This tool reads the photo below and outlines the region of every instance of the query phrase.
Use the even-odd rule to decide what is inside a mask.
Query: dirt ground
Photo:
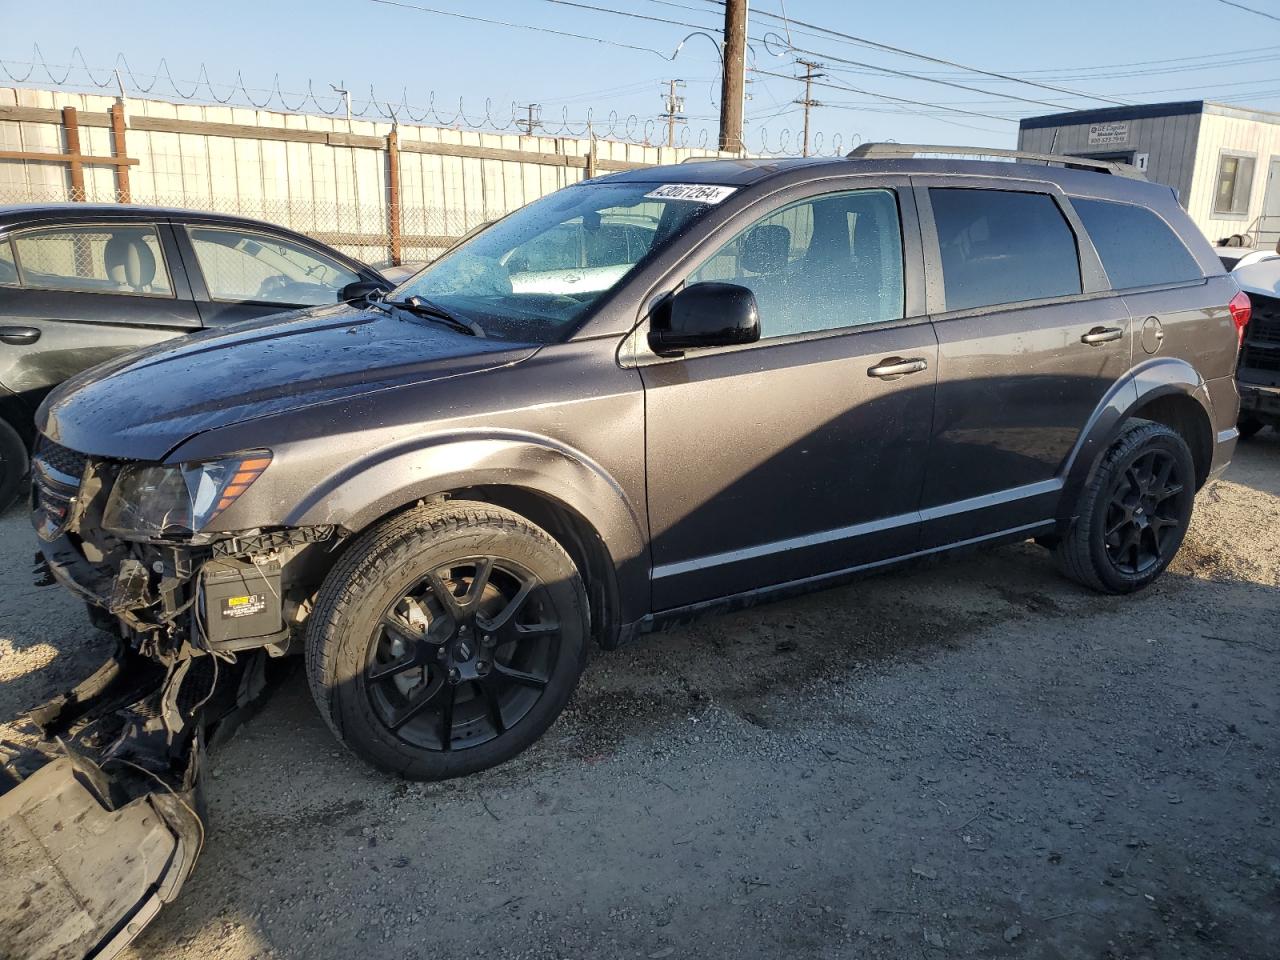
[[[371,772],[338,747],[319,718],[298,673],[212,762],[210,840],[192,881],[126,954],[131,958],[552,958],[779,957],[1280,958],[1280,437],[1269,431],[1241,449],[1227,477],[1201,493],[1191,536],[1169,574],[1139,597],[1094,596],[1056,577],[1046,553],[1026,544],[960,557],[833,591],[698,623],[595,658],[571,709],[538,746],[503,768],[446,785],[405,784]],[[33,539],[20,512],[0,520],[0,712],[6,716],[75,681],[102,657],[106,642],[62,591],[28,586]]]

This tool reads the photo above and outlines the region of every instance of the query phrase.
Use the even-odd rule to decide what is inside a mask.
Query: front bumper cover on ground
[[[206,742],[222,741],[265,692],[265,656],[258,654],[220,662],[207,655],[183,660],[165,668],[121,646],[116,655],[82,684],[0,731],[0,960],[107,960],[120,952],[179,891],[193,869],[205,839],[202,781]]]

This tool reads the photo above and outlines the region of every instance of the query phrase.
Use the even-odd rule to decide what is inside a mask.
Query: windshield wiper
[[[461,318],[435,303],[417,295],[413,295],[401,300],[392,300],[384,299],[378,302],[389,306],[402,309],[424,318],[438,321],[458,331],[472,336],[485,337],[485,331],[475,322]]]

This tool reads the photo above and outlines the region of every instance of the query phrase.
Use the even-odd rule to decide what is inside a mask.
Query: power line
[[[816,30],[823,34],[862,46],[1002,80],[1018,83],[1068,95],[1126,106],[1122,101],[1110,98],[985,69],[853,35],[819,25],[762,10],[756,10],[759,15],[778,21]],[[819,57],[826,57],[822,53],[792,46],[797,52]],[[718,5],[724,0],[708,0]]]
[[[1267,12],[1261,11],[1237,2],[1233,2],[1233,0],[1218,0],[1223,4],[1263,17],[1276,21],[1280,21],[1280,17]]]
[[[581,34],[528,24],[519,23],[443,10],[395,0],[368,0],[373,3],[487,24],[527,30],[581,40],[590,41],[606,45],[650,53],[668,59],[667,55],[655,49],[590,35]]]
[[[864,95],[900,103],[945,110],[952,113],[1005,122],[1015,122],[1007,117],[956,108],[945,107],[940,104],[893,96],[846,85],[820,81],[813,81],[813,85],[832,89],[858,93]],[[789,75],[769,71],[758,68],[753,68],[753,72],[770,76],[791,80],[796,79]]]

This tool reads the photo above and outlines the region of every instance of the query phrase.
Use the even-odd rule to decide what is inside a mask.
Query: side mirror
[[[746,344],[757,341],[760,336],[758,312],[755,296],[751,290],[738,284],[708,281],[689,285],[668,298],[656,308],[651,318],[648,338],[651,349],[659,355],[670,355],[690,348]]]
[[[385,284],[375,281],[361,279],[346,285],[338,292],[338,301],[350,302],[362,301],[385,292],[388,288]]]

